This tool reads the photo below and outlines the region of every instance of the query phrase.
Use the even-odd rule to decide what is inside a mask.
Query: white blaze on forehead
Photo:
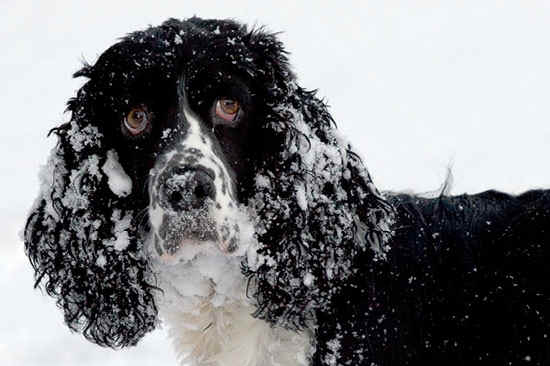
[[[215,204],[210,207],[210,214],[212,218],[216,223],[221,249],[226,252],[231,247],[231,240],[238,241],[240,236],[238,231],[240,230],[239,219],[242,215],[238,211],[234,196],[234,189],[232,180],[226,164],[219,156],[215,154],[216,147],[208,134],[201,129],[201,120],[185,106],[183,110],[184,115],[189,127],[186,136],[181,144],[187,149],[192,148],[199,150],[202,154],[195,164],[212,170],[215,175],[214,184],[216,193],[215,198]]]
[[[229,206],[231,201],[233,201],[232,192],[232,181],[226,167],[226,163],[219,158],[214,152],[215,148],[210,137],[201,132],[201,121],[185,106],[183,112],[189,126],[186,136],[181,144],[187,149],[192,148],[199,150],[202,154],[198,159],[195,165],[201,166],[212,169],[215,174],[214,184],[216,189],[216,202],[223,207]],[[225,184],[225,193],[223,193],[223,184]]]

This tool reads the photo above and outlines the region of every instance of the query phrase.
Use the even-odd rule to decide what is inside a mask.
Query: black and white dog
[[[183,21],[170,19],[165,24],[130,34],[103,53],[94,65],[86,65],[74,75],[88,79],[68,105],[72,120],[52,130],[59,140],[41,174],[42,189],[28,219],[25,232],[25,250],[36,272],[36,282],[55,298],[68,326],[101,346],[120,347],[133,345],[159,324],[159,315],[166,323],[183,363],[195,365],[283,366],[296,365],[399,365],[550,364],[550,191],[531,191],[517,197],[493,191],[471,196],[424,198],[408,195],[380,194],[360,158],[336,129],[324,103],[297,85],[280,42],[274,35],[233,22],[194,18]]]

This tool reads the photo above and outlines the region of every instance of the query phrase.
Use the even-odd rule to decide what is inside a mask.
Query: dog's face
[[[135,34],[104,53],[92,70],[87,93],[99,95],[98,106],[114,102],[99,119],[114,121],[105,128],[104,135],[111,135],[121,168],[140,189],[132,193],[147,209],[155,253],[167,261],[177,259],[179,248],[208,241],[216,243],[223,252],[234,252],[239,242],[239,226],[235,220],[239,204],[245,202],[249,193],[247,186],[252,179],[254,158],[258,153],[256,142],[250,138],[263,124],[261,118],[265,96],[257,90],[264,90],[252,70],[267,72],[257,63],[259,57],[248,45],[240,28],[234,24],[218,22],[214,32],[195,28],[190,24],[182,29],[174,30],[163,50],[151,50],[158,40],[149,34]],[[120,68],[121,58],[125,64],[123,77],[112,68]]]
[[[260,318],[290,326],[302,326],[315,310],[323,306],[339,284],[344,282],[359,253],[383,247],[392,210],[378,193],[360,159],[337,133],[324,104],[315,95],[300,88],[290,72],[282,45],[273,35],[259,30],[250,31],[235,22],[194,19],[184,21],[170,20],[162,25],[129,35],[103,53],[93,66],[88,65],[74,75],[89,78],[68,105],[72,120],[54,130],[60,140],[42,174],[43,188],[29,218],[25,233],[26,251],[36,271],[37,284],[42,283],[64,311],[67,324],[98,344],[117,347],[134,344],[157,324],[157,310],[154,294],[160,292],[151,265],[152,256],[168,264],[190,259],[181,253],[210,244],[222,255],[243,256],[243,222],[251,222],[257,251],[242,262],[243,274],[253,279],[252,295]]]

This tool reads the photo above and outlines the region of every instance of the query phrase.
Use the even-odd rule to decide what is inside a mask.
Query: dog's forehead
[[[258,67],[254,64],[255,56],[249,47],[251,38],[245,27],[239,26],[232,22],[215,20],[199,22],[195,19],[183,21],[172,21],[159,26],[129,34],[104,52],[99,58],[93,68],[91,77],[123,83],[130,83],[148,72],[152,72],[162,78],[170,79],[179,77],[182,73],[186,73],[189,79],[201,71],[213,68],[223,68],[243,71],[249,74]]]

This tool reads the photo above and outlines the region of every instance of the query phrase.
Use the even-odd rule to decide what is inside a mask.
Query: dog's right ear
[[[89,81],[79,91],[77,96],[68,103],[71,121],[51,130],[59,139],[40,175],[41,189],[28,218],[24,234],[25,250],[35,271],[36,287],[40,286],[57,301],[57,305],[63,310],[66,324],[74,331],[82,332],[87,339],[102,346],[119,347],[136,344],[144,335],[155,327],[157,319],[157,311],[152,294],[154,281],[144,254],[142,240],[138,234],[139,224],[136,215],[139,209],[131,187],[132,182],[118,163],[117,153],[104,136],[105,122],[95,114],[98,93]],[[90,76],[92,66],[87,66],[74,76]],[[124,184],[113,185],[112,178],[118,173]]]

